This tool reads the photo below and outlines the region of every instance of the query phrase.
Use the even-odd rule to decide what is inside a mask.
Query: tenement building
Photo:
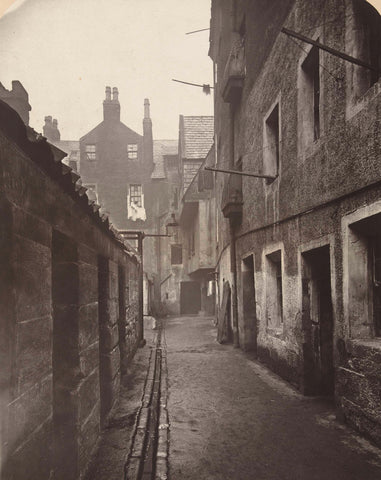
[[[172,194],[168,186],[165,164],[165,158],[170,157],[177,153],[175,142],[168,140],[153,141],[152,122],[150,115],[150,104],[148,99],[144,100],[143,135],[134,131],[121,122],[120,113],[119,92],[117,88],[106,87],[105,98],[103,102],[103,121],[80,139],[80,171],[83,184],[91,193],[96,201],[102,205],[102,211],[110,216],[112,222],[118,230],[131,233],[130,242],[135,231],[143,235],[144,263],[144,283],[145,313],[159,308],[159,272],[158,257],[159,241],[157,236],[159,217],[168,210],[168,205]]]
[[[54,479],[74,480],[83,477],[118,394],[121,376],[142,338],[141,296],[138,287],[138,279],[141,274],[141,260],[111,226],[108,217],[99,213],[99,206],[87,196],[86,189],[79,183],[79,175],[62,162],[65,153],[47,142],[45,137],[24,124],[25,120],[5,102],[0,101],[0,263],[1,267],[0,284],[0,478],[15,479],[30,478],[43,480]]]
[[[381,146],[380,142],[381,126],[381,19],[376,10],[365,0],[283,0],[268,2],[236,0],[213,0],[209,53],[214,63],[215,85],[215,123],[217,168],[238,171],[246,175],[216,173],[216,199],[219,206],[217,256],[219,322],[226,322],[236,345],[252,350],[275,371],[308,395],[328,395],[334,397],[339,413],[381,446],[381,408],[379,398],[381,386]]]
[[[182,314],[213,313],[215,304],[214,300],[213,275],[215,264],[215,198],[213,192],[213,175],[203,170],[205,165],[214,165],[214,150],[213,146],[214,125],[213,116],[186,116],[180,115],[179,124],[178,158],[176,163],[167,166],[168,178],[171,179],[174,190],[174,197],[167,216],[161,216],[162,232],[166,231],[170,236],[161,239],[160,256],[161,273],[160,292],[163,313]],[[166,230],[165,225],[170,226]]]

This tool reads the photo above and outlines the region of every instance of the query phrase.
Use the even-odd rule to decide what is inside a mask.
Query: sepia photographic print
[[[381,0],[0,0],[0,480],[381,480]]]

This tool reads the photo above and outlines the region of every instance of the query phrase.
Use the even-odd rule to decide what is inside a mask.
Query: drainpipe
[[[144,338],[144,280],[143,257],[143,243],[144,233],[140,231],[137,236],[138,244],[138,251],[141,257],[141,266],[139,274],[139,286],[138,290],[139,300],[139,324],[140,328],[138,342],[140,348],[145,346],[146,342]]]
[[[232,311],[233,344],[235,348],[239,347],[238,318],[238,309],[237,286],[237,270],[236,249],[235,218],[229,218],[230,230],[230,254],[231,264],[232,284],[231,289]],[[235,115],[234,104],[230,104],[230,153],[229,166],[233,171],[234,167],[235,143]]]

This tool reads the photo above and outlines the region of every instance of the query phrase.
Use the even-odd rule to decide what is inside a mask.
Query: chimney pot
[[[144,118],[148,119],[149,117],[150,119],[150,103],[148,98],[147,97],[144,101]]]
[[[115,86],[112,90],[113,97],[111,100],[111,88],[106,86],[106,98],[103,102],[104,121],[120,121],[120,105],[118,99],[118,90]]]

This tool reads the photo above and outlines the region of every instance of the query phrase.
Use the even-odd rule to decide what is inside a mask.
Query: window
[[[195,233],[193,230],[191,233],[191,254],[192,256],[195,255]]]
[[[176,244],[172,245],[171,246],[171,264],[174,265],[178,265],[182,264],[182,245]]]
[[[198,175],[198,191],[201,192],[205,190],[211,190],[213,187],[213,173],[212,171],[204,170],[199,170]]]
[[[195,234],[194,230],[188,232],[188,258],[191,258],[194,254],[195,256]]]
[[[313,139],[316,140],[320,137],[320,82],[319,59],[319,50],[317,47],[313,47],[303,64],[302,67],[304,71],[307,89],[309,94],[309,106],[311,122],[313,127]]]
[[[138,156],[137,151],[138,153],[138,148],[137,144],[128,144],[127,146],[127,150],[128,158],[131,159],[137,159]]]
[[[88,189],[86,193],[89,200],[92,201],[98,202],[97,185],[95,184],[84,184],[83,186]]]
[[[353,15],[348,15],[346,34],[346,44],[348,49],[347,53],[371,65],[375,70],[348,63],[347,67],[347,71],[349,75],[349,80],[348,84],[350,91],[351,100],[356,101],[363,96],[372,85],[377,82],[380,77],[381,57],[381,18],[373,9],[370,5],[365,2],[352,2]]]
[[[139,207],[143,207],[142,200],[142,185],[138,184],[131,184],[130,187],[130,204],[133,204]]]
[[[348,244],[347,257],[344,264],[345,270],[344,275],[347,279],[347,316],[353,338],[364,338],[381,337],[381,212],[349,223],[348,234]],[[355,211],[349,218],[359,213]]]
[[[298,136],[299,146],[303,152],[307,147],[320,138],[321,131],[320,114],[321,89],[320,80],[319,49],[313,46],[301,66],[300,72],[298,94]]]
[[[89,161],[93,161],[96,160],[96,145],[94,144],[87,144],[85,147],[85,151],[87,158]]]
[[[174,188],[173,195],[173,200],[172,205],[175,210],[179,209],[178,208],[178,188]]]
[[[280,153],[280,119],[279,104],[278,102],[266,119],[264,129],[264,137],[263,168],[264,174],[270,175],[274,177],[278,176],[279,171]],[[268,179],[265,181],[269,184],[273,182],[273,179]]]
[[[267,325],[269,329],[273,329],[275,330],[281,328],[283,324],[283,296],[282,273],[282,268],[281,251],[279,250],[266,256],[267,262],[267,274],[266,293],[267,315]]]

